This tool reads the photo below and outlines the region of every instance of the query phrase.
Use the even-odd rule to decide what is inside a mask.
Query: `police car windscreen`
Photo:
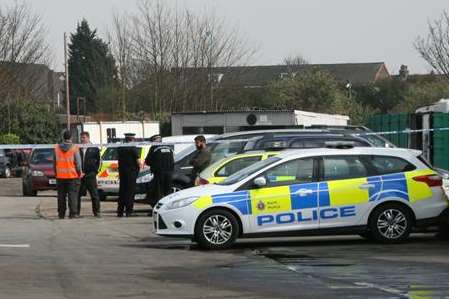
[[[258,162],[233,174],[223,181],[219,183],[216,184],[220,185],[231,185],[243,180],[254,173],[280,160],[280,158],[276,157],[271,157],[271,158]]]

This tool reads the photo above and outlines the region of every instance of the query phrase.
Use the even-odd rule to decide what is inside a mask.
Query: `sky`
[[[385,62],[391,74],[396,74],[402,64],[407,65],[411,73],[427,73],[431,69],[412,46],[418,36],[425,36],[428,31],[428,22],[439,18],[444,10],[449,8],[449,0],[378,0],[374,1],[362,0],[163,0],[169,2],[176,3],[179,8],[186,7],[201,13],[213,11],[215,15],[224,18],[229,26],[238,28],[241,35],[248,40],[250,44],[258,50],[250,64],[257,65],[280,64],[285,56],[300,54],[312,63]],[[53,67],[57,70],[63,70],[63,33],[75,31],[77,22],[84,18],[104,37],[110,25],[113,12],[132,11],[139,0],[23,0],[31,5],[36,12],[42,15],[49,34],[49,41],[55,52],[55,61]],[[1,4],[14,2],[16,0],[0,0]]]

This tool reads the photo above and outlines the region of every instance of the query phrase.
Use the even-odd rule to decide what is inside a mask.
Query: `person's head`
[[[72,139],[72,134],[70,130],[66,130],[63,132],[63,136],[62,136],[64,141],[71,141]]]
[[[206,138],[202,135],[198,135],[200,136],[195,137],[195,140],[194,138],[196,148],[199,150],[203,149],[207,147],[206,140]]]
[[[85,131],[80,134],[80,140],[82,144],[86,144],[90,143],[90,136],[89,132],[88,132]]]
[[[125,141],[126,143],[130,143],[135,141],[135,135],[137,134],[131,133],[126,133],[125,136]]]
[[[150,139],[151,142],[160,143],[162,142],[162,138],[161,135],[157,134],[157,135],[152,136]]]

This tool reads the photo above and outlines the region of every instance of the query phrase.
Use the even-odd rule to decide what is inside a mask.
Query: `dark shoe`
[[[62,219],[60,220],[65,219],[65,216],[61,215],[59,215],[59,219]]]
[[[101,213],[96,213],[95,212],[94,217],[98,218],[102,218]]]
[[[78,215],[70,215],[69,218],[72,219],[77,219],[81,217]]]
[[[123,213],[117,213],[117,217],[122,218],[124,216]]]

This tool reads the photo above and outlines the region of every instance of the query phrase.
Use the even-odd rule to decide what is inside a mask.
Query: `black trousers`
[[[128,215],[133,213],[134,201],[135,194],[136,188],[136,181],[138,173],[137,171],[124,171],[119,173],[120,182],[119,193],[118,205],[117,212],[118,215],[123,215],[123,211]]]
[[[168,195],[172,193],[173,183],[172,177],[174,173],[170,172],[162,172],[160,173],[154,173],[154,175],[149,192],[147,196],[149,203],[153,206],[155,206],[159,200]]]
[[[96,173],[89,173],[81,179],[81,181],[78,198],[77,213],[79,216],[81,209],[81,202],[82,196],[84,196],[88,190],[92,203],[92,210],[94,215],[97,216],[100,212],[100,200],[97,187],[97,182]]]
[[[79,179],[58,179],[57,182],[58,207],[58,214],[60,218],[65,217],[67,206],[67,200],[68,202],[69,212],[69,216],[73,217],[73,216],[77,215],[78,207],[78,194],[80,182]]]

